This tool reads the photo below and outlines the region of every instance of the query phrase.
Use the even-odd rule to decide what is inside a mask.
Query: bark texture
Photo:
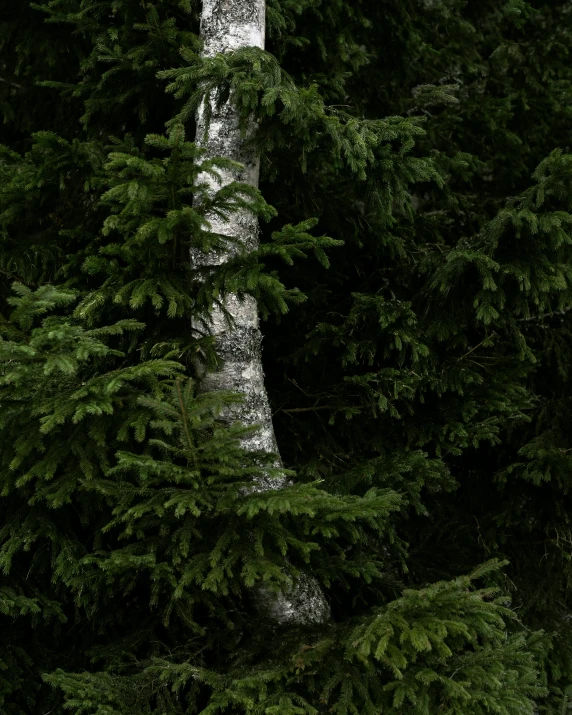
[[[231,317],[230,322],[221,308],[213,306],[208,329],[215,337],[218,352],[223,360],[223,368],[217,372],[207,372],[202,377],[202,390],[228,390],[242,393],[246,396],[240,405],[230,408],[225,418],[248,425],[259,425],[259,429],[243,442],[247,449],[279,453],[274,432],[262,365],[262,338],[259,326],[259,316],[255,299],[249,296],[241,300],[235,295],[228,295],[223,306]],[[204,42],[203,55],[208,56],[252,46],[264,48],[265,32],[265,0],[203,0],[201,20],[201,36]],[[206,126],[204,106],[197,113],[197,143],[206,149],[207,157],[224,157],[239,162],[243,169],[221,173],[223,185],[237,180],[257,187],[259,178],[259,158],[247,144],[249,133],[255,131],[254,122],[244,137],[241,132],[238,113],[230,98],[219,110],[213,102],[210,123]],[[290,592],[276,595],[265,591],[259,592],[259,606],[279,624],[321,622],[329,618],[329,608],[318,586],[312,578],[306,576]],[[258,221],[249,211],[238,211],[225,221],[215,215],[207,216],[214,232],[237,239],[236,248],[229,248],[227,255],[192,254],[195,265],[214,265],[222,263],[232,255],[232,250],[254,250],[258,245]],[[268,478],[257,482],[252,488],[260,491],[284,487],[286,481]],[[212,178],[201,176],[201,180],[209,182],[214,192],[220,187]]]
[[[264,382],[261,358],[262,343],[256,301],[249,296],[242,300],[231,294],[225,300],[225,308],[233,319],[230,325],[221,308],[213,307],[209,329],[216,337],[218,351],[224,363],[221,371],[203,375],[203,390],[229,390],[244,393],[244,402],[233,409],[233,418],[247,424],[260,424],[260,429],[245,442],[245,446],[254,450],[259,449],[279,453],[272,425],[271,414]],[[264,47],[264,2],[260,0],[204,0],[201,21],[201,35],[204,41],[204,55],[209,56],[247,46]],[[245,146],[245,138],[240,133],[238,113],[229,100],[220,110],[213,103],[211,120],[207,130],[203,108],[197,113],[197,142],[207,149],[207,156],[221,156],[241,163],[243,169],[236,172],[223,172],[223,184],[235,180],[258,186],[259,164],[258,157]],[[258,246],[258,224],[255,216],[247,211],[235,212],[227,222],[215,216],[208,216],[213,232],[238,238],[240,246],[253,250]],[[193,256],[196,263],[209,264],[223,263],[230,254],[226,255]],[[211,183],[214,191],[219,187],[211,177],[201,176],[201,180]],[[267,483],[268,488],[279,488],[283,483]]]

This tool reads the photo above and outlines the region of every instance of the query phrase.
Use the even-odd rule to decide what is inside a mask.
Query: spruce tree
[[[569,521],[572,163],[569,147],[572,15],[566,2],[431,0],[267,0],[267,48],[246,46],[224,53],[204,52],[199,23],[202,6],[187,0],[44,0],[3,4],[0,22],[2,127],[0,167],[0,710],[8,714],[173,715],[184,713],[503,715],[568,712],[572,700],[571,533]],[[253,449],[256,424],[231,420],[246,404],[236,389],[203,390],[204,374],[224,374],[225,356],[215,333],[198,329],[236,298],[257,306],[264,320],[264,367],[281,462],[267,448]],[[241,169],[205,146],[194,117],[201,105],[215,112],[231,104],[246,148],[260,158],[260,186],[224,177]],[[311,574],[332,610],[329,620],[277,624],[256,607],[256,593],[282,594]],[[256,215],[261,239],[246,251],[213,220]],[[264,491],[251,488],[269,478],[282,488]],[[204,255],[224,256],[223,261],[190,261]]]

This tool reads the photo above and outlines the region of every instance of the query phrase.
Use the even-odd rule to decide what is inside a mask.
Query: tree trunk
[[[202,390],[228,390],[245,395],[243,402],[229,409],[226,419],[249,425],[258,425],[259,429],[243,441],[246,448],[279,454],[264,379],[261,356],[262,344],[256,300],[249,295],[240,301],[236,295],[227,295],[223,306],[231,317],[229,322],[221,308],[213,305],[208,330],[215,336],[217,351],[224,363],[221,371],[205,373],[202,378]],[[265,26],[265,0],[203,0],[201,23],[201,36],[204,42],[203,54],[207,57],[252,46],[264,48]],[[222,171],[222,185],[238,180],[257,187],[259,178],[259,158],[247,144],[239,126],[239,118],[231,98],[218,110],[212,102],[212,114],[207,128],[203,105],[197,113],[197,144],[206,149],[207,157],[223,157],[239,162],[243,168],[237,171]],[[329,617],[329,608],[318,586],[312,578],[306,576],[289,592],[277,596],[264,591],[259,591],[259,605],[275,621],[282,624],[294,622],[322,622]],[[230,248],[225,255],[192,255],[195,265],[214,265],[222,263],[230,257],[233,250],[254,250],[258,245],[258,221],[250,211],[238,211],[227,220],[211,215],[207,216],[213,232],[238,239],[237,248]],[[260,490],[277,489],[285,486],[285,479],[258,480],[252,488]],[[201,176],[201,180],[210,182],[213,192],[221,186],[208,176]],[[254,121],[249,131],[255,131]]]

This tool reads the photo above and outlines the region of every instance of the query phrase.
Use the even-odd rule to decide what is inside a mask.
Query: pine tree
[[[571,697],[569,468],[572,169],[568,137],[572,73],[568,59],[572,21],[566,2],[427,0],[268,0],[266,45],[210,55],[201,44],[200,5],[180,0],[44,0],[3,7],[0,100],[4,115],[0,169],[0,709],[10,715],[41,712],[110,715],[205,713],[500,715],[567,712]],[[245,405],[231,384],[201,390],[202,371],[218,376],[225,357],[214,331],[197,331],[236,297],[258,308],[264,320],[264,367],[282,464],[263,446],[254,450],[255,424],[227,420]],[[233,107],[248,150],[260,157],[260,191],[240,173],[228,156],[204,146],[194,118],[201,105],[217,113],[217,99]],[[330,604],[331,620],[277,625],[256,609],[256,592],[281,593],[311,573]],[[260,226],[260,243],[242,252],[216,221],[254,215]],[[273,491],[251,489],[268,478],[284,486]],[[187,258],[215,254],[226,260],[192,263]]]

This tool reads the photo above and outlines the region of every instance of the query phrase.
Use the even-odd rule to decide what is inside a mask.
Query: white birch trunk
[[[228,295],[223,305],[233,319],[229,322],[220,308],[213,306],[208,329],[215,337],[217,350],[223,361],[222,370],[202,375],[202,390],[228,390],[242,393],[245,397],[242,403],[229,409],[226,419],[249,425],[259,425],[259,429],[243,442],[247,449],[279,453],[273,428],[271,412],[265,387],[261,356],[262,344],[257,306],[254,298],[248,296],[241,300],[235,295]],[[265,32],[265,0],[203,0],[201,23],[201,36],[204,42],[203,55],[208,56],[252,46],[264,48]],[[238,114],[230,99],[219,110],[212,104],[212,115],[207,128],[203,106],[197,113],[197,144],[206,149],[206,157],[224,157],[239,162],[243,168],[239,171],[221,173],[223,185],[237,180],[258,187],[259,158],[247,145],[240,131]],[[329,618],[329,608],[318,586],[313,579],[306,577],[292,591],[277,596],[265,591],[259,591],[259,604],[278,624],[321,622]],[[211,215],[207,216],[213,232],[236,238],[241,249],[254,250],[258,245],[258,221],[249,211],[238,211],[227,220]],[[225,262],[231,255],[231,248],[226,255],[192,255],[195,265],[215,265]],[[285,480],[269,479],[257,481],[253,488],[261,490],[278,489],[285,486]],[[201,176],[201,181],[209,182],[213,192],[220,187],[211,177]]]

